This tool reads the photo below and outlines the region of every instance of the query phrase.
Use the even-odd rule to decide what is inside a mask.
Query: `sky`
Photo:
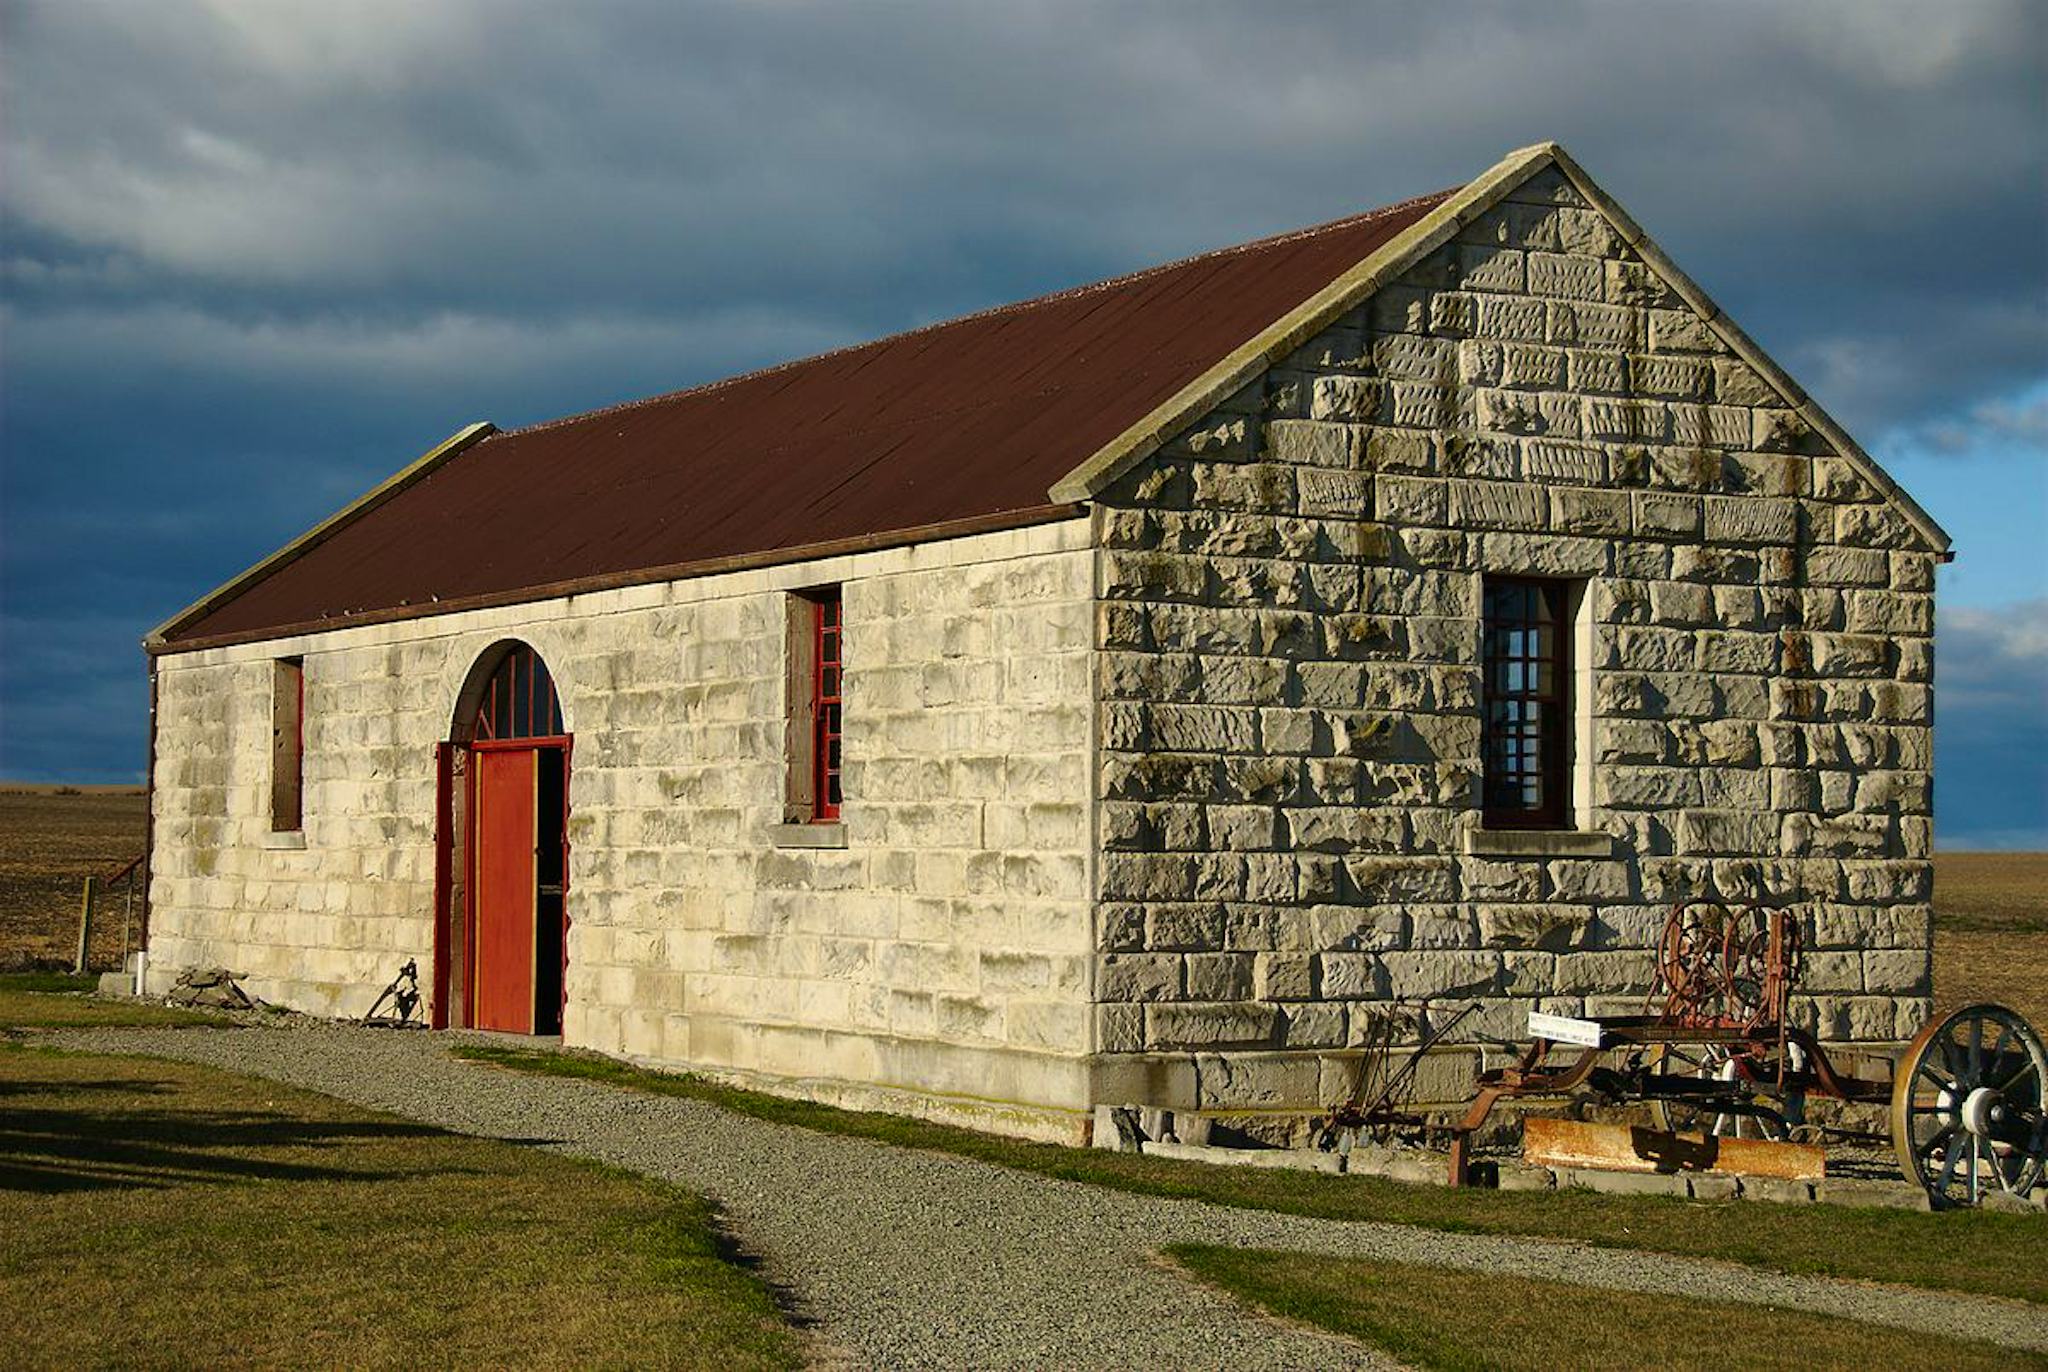
[[[139,779],[146,742],[142,633],[474,419],[507,428],[695,383],[1455,185],[1528,142],[1560,139],[1692,275],[1949,529],[1960,556],[1940,579],[1937,804],[1942,845],[2048,848],[2048,3],[1845,0],[1503,4],[700,4],[535,0],[0,0],[0,778],[101,783]]]

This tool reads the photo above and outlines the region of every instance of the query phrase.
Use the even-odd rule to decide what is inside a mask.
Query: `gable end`
[[[1612,197],[1600,189],[1560,144],[1545,142],[1515,151],[1446,199],[1441,205],[1227,357],[1055,484],[1049,494],[1059,501],[1089,501],[1209,411],[1227,407],[1230,397],[1337,319],[1395,281],[1530,180],[1552,167],[1608,221],[1622,240],[1721,341],[1782,397],[1787,407],[1891,503],[1926,550],[1950,561],[1953,556],[1950,536],[1874,459],[1701,289]]]

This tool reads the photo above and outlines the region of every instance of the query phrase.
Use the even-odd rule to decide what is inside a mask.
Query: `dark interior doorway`
[[[539,801],[536,852],[536,939],[533,1032],[539,1035],[559,1035],[562,1031],[566,953],[565,869],[566,849],[565,839],[567,755],[563,748],[539,749],[537,787]]]

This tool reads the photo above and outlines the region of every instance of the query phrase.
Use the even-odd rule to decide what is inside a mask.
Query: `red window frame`
[[[566,735],[558,695],[547,666],[530,646],[520,645],[510,650],[494,671],[478,704],[472,738],[478,742],[558,738]]]
[[[816,592],[812,600],[813,647],[812,698],[812,822],[835,822],[839,817],[842,797],[841,778],[841,751],[843,692],[843,609],[840,588],[834,587]]]
[[[1552,579],[1488,576],[1483,587],[1483,821],[1488,828],[1558,829],[1570,826],[1569,718],[1571,710],[1571,583]]]
[[[297,833],[304,830],[305,688],[303,657],[278,658],[273,668],[273,716],[274,720],[282,704],[278,673],[289,673],[291,735],[289,749],[282,754],[273,746],[270,808],[272,832]]]
[[[292,765],[295,784],[290,829],[294,831],[304,830],[305,694],[304,664],[302,658],[297,660],[294,675],[295,698],[294,703],[295,718]]]

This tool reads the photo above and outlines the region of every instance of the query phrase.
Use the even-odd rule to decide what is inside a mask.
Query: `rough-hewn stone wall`
[[[1027,1132],[1061,1128],[1059,1110],[1085,1107],[1091,962],[1090,673],[1093,554],[1086,520],[812,563],[162,658],[151,954],[159,984],[187,965],[223,964],[248,973],[255,994],[319,1014],[361,1014],[407,956],[432,966],[434,744],[449,736],[457,696],[480,654],[507,637],[532,643],[554,674],[573,741],[567,1041],[611,1052],[793,1078],[826,1095],[855,1083],[977,1098],[982,1118]],[[793,588],[843,582],[846,625],[844,848],[779,847],[773,831],[783,818],[785,595]],[[307,729],[304,848],[269,836],[270,662],[283,655],[304,655]]]
[[[1483,1005],[1472,1032],[1517,1038],[1532,1005],[1569,1013],[1640,1008],[1667,905],[1683,896],[1802,908],[1814,934],[1802,1010],[1829,1039],[1890,1040],[1916,1027],[1928,989],[1932,558],[1907,523],[1631,251],[1555,170],[1545,173],[1118,481],[1105,495],[1100,579],[1102,923],[1097,1012],[1104,1051],[1154,1055],[1129,1088],[1160,1105],[1311,1103],[1330,1099],[1342,1076],[1323,1056],[1357,1043],[1391,1002]],[[1478,832],[1480,587],[1484,572],[1584,578],[1576,837],[1499,837]]]

